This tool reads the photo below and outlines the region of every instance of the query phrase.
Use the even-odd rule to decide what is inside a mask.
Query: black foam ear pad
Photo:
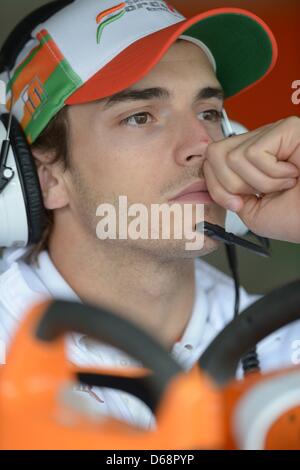
[[[41,238],[46,220],[45,209],[43,203],[42,195],[34,159],[31,152],[30,148],[23,131],[16,118],[13,115],[10,136],[10,140],[16,163],[18,170],[20,182],[22,187],[24,200],[27,214],[29,237],[28,244],[37,243]],[[9,118],[9,114],[2,114],[0,118],[6,128],[8,127]]]

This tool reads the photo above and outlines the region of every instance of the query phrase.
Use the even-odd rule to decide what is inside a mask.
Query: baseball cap
[[[275,37],[264,21],[249,11],[237,8],[222,8],[203,11],[191,18],[187,19],[166,1],[132,0],[76,0],[33,29],[30,39],[20,53],[8,79],[6,72],[0,78],[8,80],[7,91],[7,110],[13,102],[13,112],[22,126],[29,143],[33,143],[54,116],[66,105],[81,104],[106,98],[132,86],[150,72],[176,40],[180,38],[193,42],[203,49],[213,66],[227,98],[235,95],[255,84],[267,75],[275,65],[278,53]]]

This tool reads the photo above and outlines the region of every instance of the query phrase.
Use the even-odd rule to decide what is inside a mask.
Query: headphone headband
[[[0,52],[0,73],[6,70],[11,70],[13,67],[19,54],[26,44],[31,38],[31,33],[38,24],[42,23],[66,6],[75,0],[55,0],[35,10],[25,17],[21,22],[17,24],[4,43]]]

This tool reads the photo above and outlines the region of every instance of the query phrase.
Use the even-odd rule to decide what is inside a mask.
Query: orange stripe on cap
[[[24,69],[16,80],[13,86],[13,94],[15,103],[19,99],[22,92],[31,82],[36,75],[43,84],[54,71],[59,63],[64,59],[64,57],[56,45],[54,41],[50,38],[42,47],[29,64]],[[37,34],[37,39],[40,41],[44,40],[48,35],[47,31],[44,30]]]
[[[98,15],[96,19],[98,25],[104,17],[126,6],[126,3],[124,2],[116,6],[106,10]]]

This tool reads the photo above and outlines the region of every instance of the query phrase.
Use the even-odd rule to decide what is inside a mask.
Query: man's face
[[[96,226],[100,219],[96,215],[96,210],[99,205],[105,203],[112,203],[118,210],[118,199],[120,195],[127,196],[129,206],[134,203],[142,203],[148,208],[153,204],[170,204],[171,199],[193,183],[204,181],[202,170],[206,149],[209,143],[223,138],[220,115],[223,105],[222,96],[217,90],[221,88],[209,61],[200,48],[186,41],[179,41],[173,45],[164,57],[147,76],[123,93],[116,95],[111,99],[69,107],[71,158],[71,165],[66,179],[69,196],[69,206],[73,216],[82,229],[96,239]],[[193,257],[205,254],[215,249],[219,245],[214,241],[206,238],[203,250],[188,253],[185,249],[186,239],[176,241],[172,236],[170,240],[128,240],[96,241],[100,243],[125,243],[128,247],[140,249],[159,256],[176,257]],[[205,220],[224,226],[225,211],[212,202],[205,204]]]

